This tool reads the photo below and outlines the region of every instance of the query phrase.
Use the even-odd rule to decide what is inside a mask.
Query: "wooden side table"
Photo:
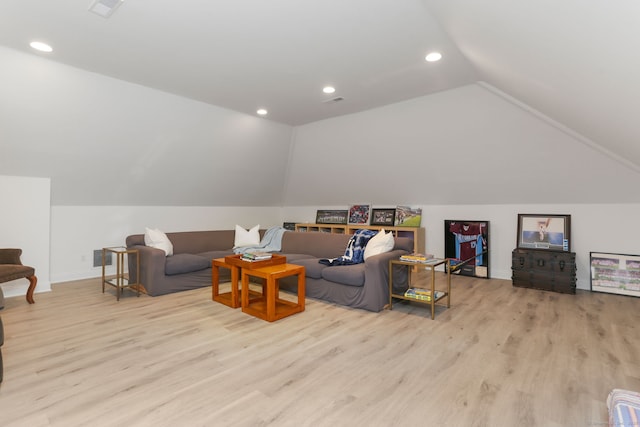
[[[450,308],[451,286],[451,271],[450,264],[448,259],[432,259],[424,263],[404,261],[397,259],[393,259],[389,261],[389,310],[392,310],[393,302],[393,298],[417,302],[423,304],[430,305],[431,309],[431,318],[435,320],[435,306],[437,302],[446,299],[446,307]],[[408,268],[415,267],[430,270],[430,285],[429,290],[431,294],[430,300],[420,300],[415,298],[407,297],[403,294],[397,294],[393,293],[393,271],[394,265],[402,265]],[[446,291],[442,291],[440,296],[436,298],[435,277],[435,267],[444,265],[446,275],[447,285]],[[408,275],[412,274],[409,270]]]
[[[102,292],[105,293],[105,285],[115,286],[117,299],[119,301],[121,295],[125,288],[131,288],[136,290],[138,298],[140,294],[141,283],[138,282],[138,278],[140,273],[140,264],[139,253],[137,249],[128,249],[125,247],[107,247],[102,249]],[[137,275],[136,282],[130,282],[128,273],[124,273],[125,256],[135,256],[136,260],[136,269]],[[105,263],[107,251],[116,255],[116,272],[115,276],[111,278],[107,278],[105,273],[106,261]]]
[[[273,254],[271,259],[251,262],[242,260],[240,253],[222,258],[212,259],[212,299],[217,302],[224,304],[232,308],[237,308],[241,306],[239,286],[240,286],[240,272],[243,270],[249,270],[273,265],[286,264],[286,257],[282,255]],[[231,291],[220,294],[219,290],[219,268],[226,268],[230,270],[231,276]],[[255,295],[263,295],[256,292]]]
[[[243,269],[241,274],[242,280],[242,293],[241,297],[242,305],[242,311],[246,313],[267,321],[272,322],[305,310],[305,267],[292,264],[281,264],[267,267],[249,270]],[[285,300],[279,298],[279,279],[297,274],[297,303]],[[259,277],[265,280],[266,296],[264,292],[261,298],[249,299],[249,276]]]

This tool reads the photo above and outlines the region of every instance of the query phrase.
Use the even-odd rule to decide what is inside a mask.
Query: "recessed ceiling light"
[[[257,114],[262,116],[267,115],[268,111],[265,109],[262,108],[257,110]]]
[[[439,61],[442,57],[442,55],[438,52],[432,52],[427,55],[426,54],[425,60],[429,62],[434,62]]]
[[[43,52],[52,52],[52,50],[53,50],[51,46],[47,44],[42,42],[35,41],[30,43],[30,46],[34,49]]]
[[[331,86],[327,86],[323,88],[323,92],[327,94],[331,94],[335,92],[335,88]]]

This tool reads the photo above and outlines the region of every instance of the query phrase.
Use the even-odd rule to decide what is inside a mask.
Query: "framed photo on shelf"
[[[395,208],[388,209],[384,209],[374,208],[371,213],[371,225],[386,226],[393,226],[395,222]]]
[[[636,255],[630,255],[606,253],[590,252],[590,265],[591,291],[601,292],[640,297],[640,256]]]
[[[348,210],[317,210],[316,219],[316,224],[346,224],[347,222]]]
[[[361,204],[357,205],[353,205],[349,207],[348,216],[348,225],[369,225],[370,211],[370,205],[366,204]]]
[[[549,250],[558,251],[570,251],[570,215],[521,214],[518,214],[517,248]]]
[[[403,227],[420,227],[421,223],[422,209],[418,208],[414,209],[406,206],[397,206],[395,210],[395,221],[393,225]]]
[[[445,257],[450,260],[451,269],[451,273],[482,278],[490,278],[489,265],[489,221],[469,220],[444,220],[445,249]]]

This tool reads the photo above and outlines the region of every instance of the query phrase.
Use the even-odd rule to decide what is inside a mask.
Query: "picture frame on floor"
[[[518,214],[517,243],[517,248],[530,249],[534,249],[570,252],[570,225],[571,215],[543,214]]]
[[[450,259],[451,273],[468,276],[483,278],[490,278],[489,261],[489,221],[471,220],[444,220],[445,249],[445,258]]]
[[[640,297],[640,255],[634,255],[594,252],[590,252],[590,271],[591,291],[617,294],[631,296]]]

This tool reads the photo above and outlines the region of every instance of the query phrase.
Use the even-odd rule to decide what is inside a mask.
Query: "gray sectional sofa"
[[[344,254],[350,236],[342,234],[285,231],[282,237],[280,254],[285,255],[288,263],[303,265],[306,271],[306,296],[347,306],[378,312],[388,303],[388,261],[413,250],[413,243],[409,238],[401,237],[395,238],[395,245],[392,251],[369,257],[364,263],[344,266],[329,266],[319,263],[319,259],[339,257]],[[212,285],[210,260],[233,254],[234,230],[204,231],[166,233],[173,246],[174,255],[167,257],[162,250],[145,246],[143,233],[126,237],[126,246],[130,249],[138,249],[140,258],[140,281],[145,287],[149,295],[155,296]],[[399,268],[394,274],[394,288],[407,289],[407,269]],[[281,280],[280,287],[295,292],[295,277]],[[129,257],[129,269],[132,279],[137,279],[135,260]],[[221,280],[229,280],[228,271],[221,268]]]

